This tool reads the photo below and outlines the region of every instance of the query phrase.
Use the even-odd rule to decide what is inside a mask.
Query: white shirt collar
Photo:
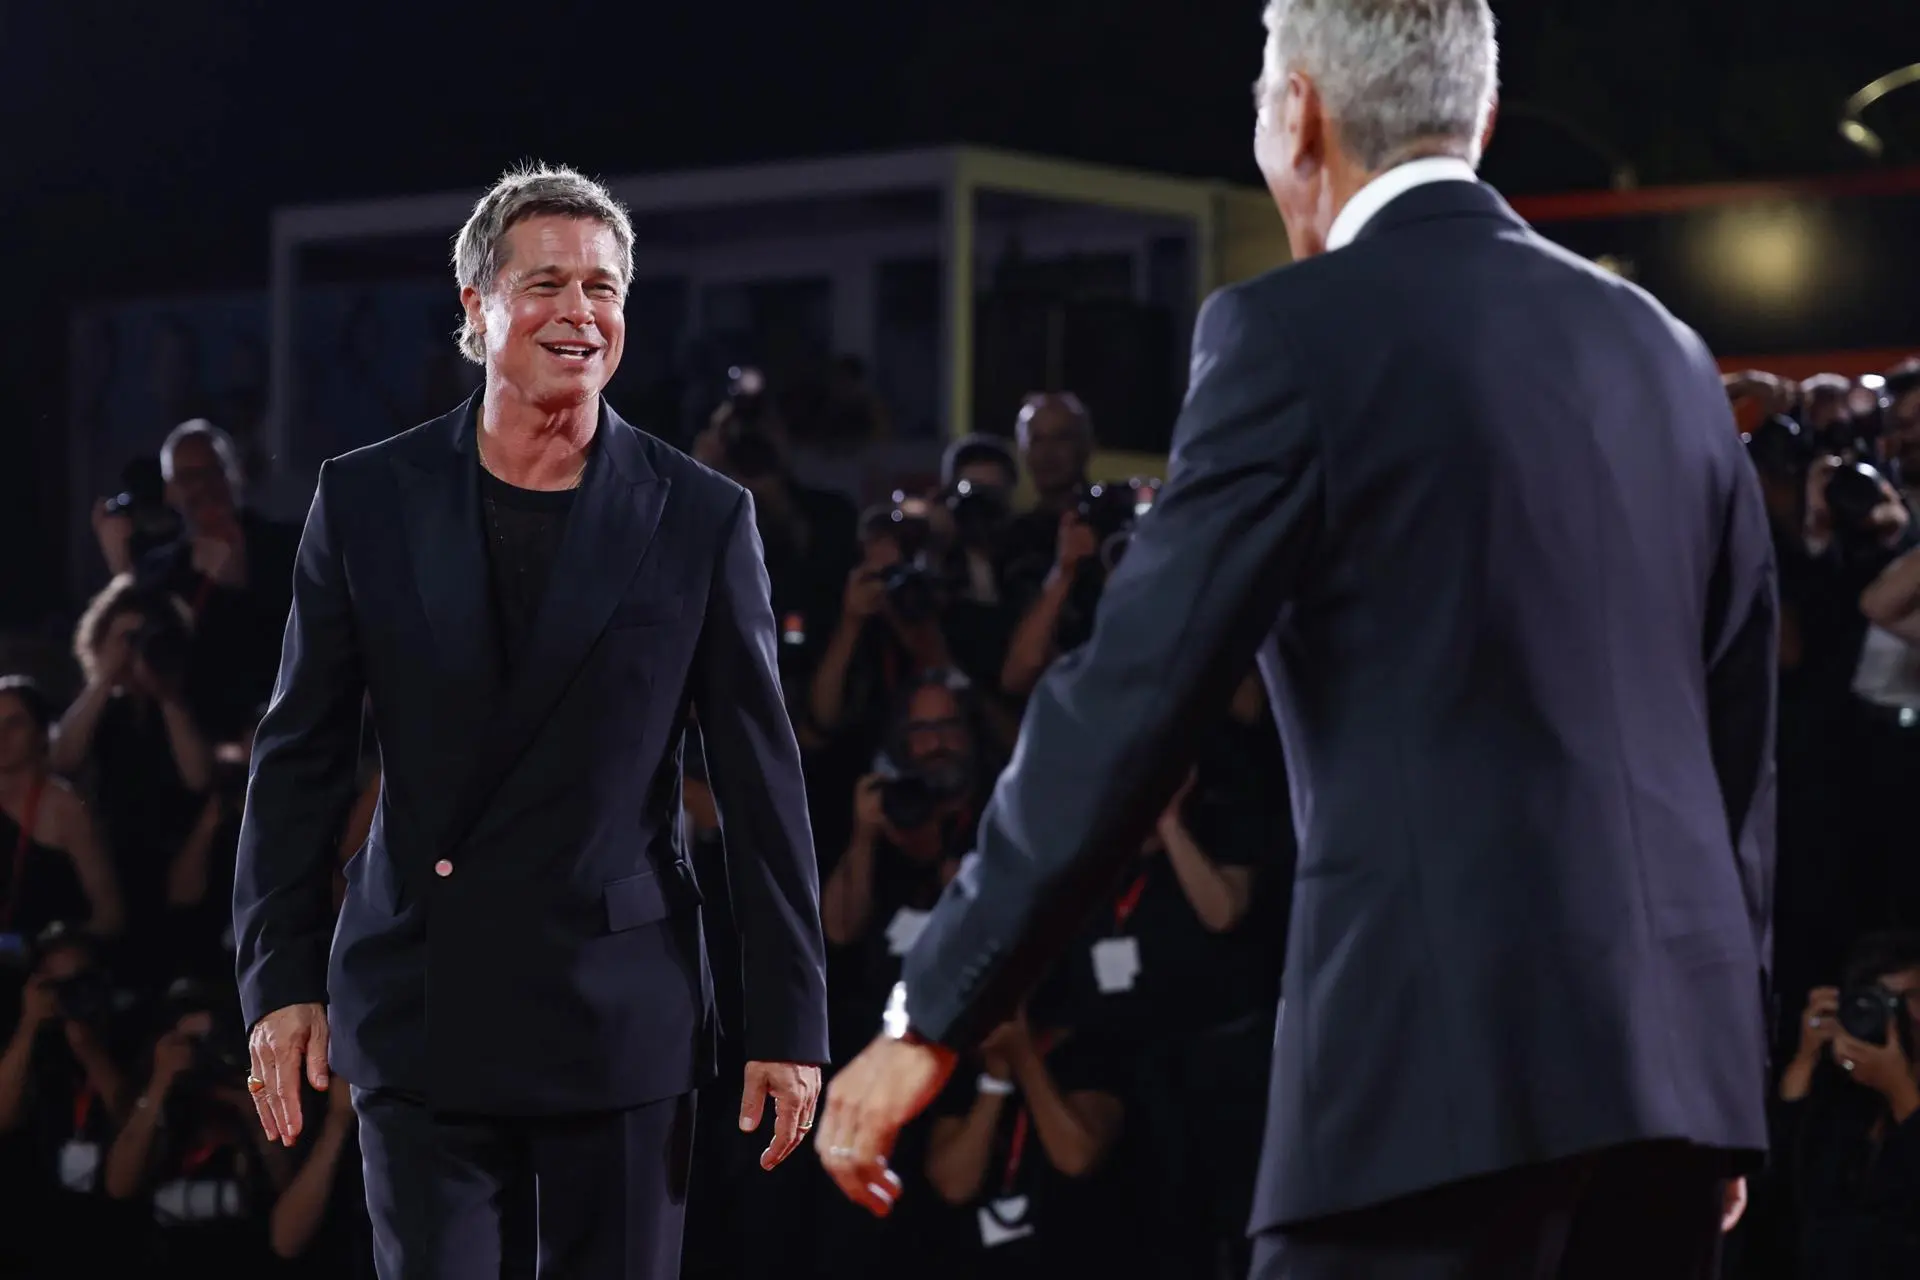
[[[1418,186],[1441,181],[1478,182],[1476,171],[1465,161],[1451,155],[1419,158],[1394,167],[1377,176],[1356,192],[1336,218],[1327,236],[1326,249],[1332,251],[1349,245],[1376,215],[1395,199]]]

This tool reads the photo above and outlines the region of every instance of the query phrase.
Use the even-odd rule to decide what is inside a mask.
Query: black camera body
[[[1856,542],[1871,540],[1875,534],[1873,512],[1887,500],[1883,487],[1883,475],[1867,462],[1855,462],[1839,467],[1827,484],[1826,499],[1836,535],[1845,540]]]
[[[729,411],[718,430],[728,473],[742,479],[753,479],[778,473],[783,467],[782,453],[769,424],[775,408],[764,376],[757,368],[731,368],[725,399]]]
[[[954,520],[957,537],[962,545],[983,549],[991,548],[1011,517],[1011,505],[1005,493],[997,488],[961,479],[942,492],[941,499]]]
[[[889,824],[898,831],[910,831],[923,826],[932,819],[937,803],[935,791],[928,781],[916,772],[907,771],[886,779],[881,784],[881,809]]]
[[[97,1030],[103,1029],[111,1020],[115,1007],[115,993],[112,981],[106,971],[97,967],[85,969],[52,984],[59,1013],[64,1019]]]
[[[1864,1043],[1883,1046],[1887,1041],[1887,1029],[1890,1018],[1909,1061],[1914,1057],[1913,1029],[1904,996],[1889,990],[1877,981],[1846,988],[1840,995],[1837,1020],[1846,1034]]]
[[[1155,502],[1160,486],[1160,481],[1135,477],[1123,483],[1089,485],[1082,493],[1077,505],[1077,514],[1095,533],[1101,564],[1109,572],[1119,564],[1136,525]]]
[[[130,645],[151,672],[163,682],[175,683],[185,675],[191,642],[187,629],[169,607],[162,606],[159,611],[148,617],[130,637]]]

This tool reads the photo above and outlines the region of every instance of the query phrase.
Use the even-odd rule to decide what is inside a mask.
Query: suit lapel
[[[447,837],[450,847],[465,838],[565,691],[606,626],[652,541],[670,486],[649,467],[636,433],[603,403],[600,426],[523,659],[509,677]]]
[[[438,667],[456,684],[492,696],[499,684],[499,664],[474,445],[474,423],[479,401],[478,394],[426,432],[429,448],[395,458],[394,469],[404,500],[404,519],[413,579],[436,644]]]

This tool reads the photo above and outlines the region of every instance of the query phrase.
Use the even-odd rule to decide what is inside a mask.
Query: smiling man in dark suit
[[[257,1107],[266,1130],[290,1143],[300,1130],[300,1083],[354,1089],[380,1275],[471,1280],[501,1274],[501,1205],[537,1197],[540,1276],[660,1280],[677,1275],[694,1092],[712,1070],[713,1001],[691,864],[679,832],[682,740],[695,708],[723,826],[729,886],[744,948],[746,1082],[739,1123],[755,1129],[771,1096],[777,1123],[763,1166],[784,1160],[810,1130],[827,1041],[818,888],[798,753],[779,689],[774,621],[751,500],[742,489],[622,421],[600,397],[621,358],[633,239],[626,213],[602,187],[566,169],[512,172],[478,203],[455,248],[465,318],[461,350],[486,368],[483,391],[446,417],[324,465],[301,544],[278,684],[256,739],[235,887],[235,932]],[[329,910],[330,852],[352,799],[363,694],[378,734],[384,785],[368,842],[352,862],[337,928]]]
[[[1255,153],[1288,228],[1296,264],[1215,294],[1201,314],[1168,483],[1108,585],[1093,640],[1046,675],[1028,708],[1020,745],[982,820],[977,858],[956,877],[906,962],[889,1030],[835,1078],[818,1140],[824,1163],[849,1195],[885,1212],[900,1187],[884,1160],[898,1126],[932,1097],[955,1058],[1007,1014],[1129,856],[1186,771],[1196,740],[1256,654],[1282,725],[1301,839],[1261,1175],[1254,1200],[1255,1274],[1264,1278],[1708,1277],[1738,1172],[1766,1145],[1763,993],[1771,893],[1774,568],[1764,507],[1708,350],[1652,298],[1535,235],[1474,172],[1491,127],[1496,81],[1494,21],[1486,0],[1270,0]]]

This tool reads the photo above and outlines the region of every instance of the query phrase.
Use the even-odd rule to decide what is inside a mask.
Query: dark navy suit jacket
[[[1093,641],[1046,676],[1029,704],[1020,748],[984,816],[977,857],[953,883],[906,965],[906,1015],[924,1035],[965,1045],[1003,1018],[1131,853],[1186,771],[1196,739],[1256,657],[1272,694],[1288,755],[1300,843],[1264,1155],[1252,1226],[1257,1230],[1377,1203],[1445,1183],[1637,1140],[1681,1138],[1743,1154],[1766,1146],[1763,994],[1772,875],[1775,582],[1766,516],[1709,352],[1652,298],[1536,236],[1489,187],[1442,181],[1400,195],[1348,247],[1222,291],[1203,309],[1168,484],[1106,589]]]
[[[744,1048],[749,1059],[825,1062],[826,1018],[817,877],[798,753],[781,696],[768,585],[749,495],[605,409],[523,663],[502,675],[491,602],[474,441],[478,396],[448,416],[325,464],[302,538],[277,687],[256,739],[234,890],[238,969],[247,1023],[293,1002],[328,1002],[333,1068],[354,1085],[415,1091],[437,1108],[500,1114],[547,1114],[628,1107],[693,1089],[711,1070],[714,1015],[693,871],[680,835],[681,749],[695,707],[724,831],[728,880],[744,946]],[[384,785],[368,841],[347,866],[348,892],[336,926],[328,906],[333,853],[351,799],[364,694],[378,735]]]

